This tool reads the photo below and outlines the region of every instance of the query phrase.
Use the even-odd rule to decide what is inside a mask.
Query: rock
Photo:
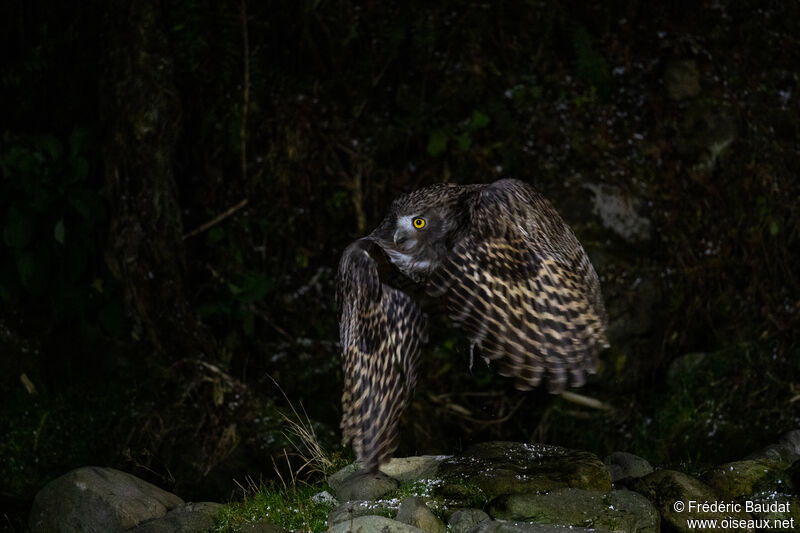
[[[216,525],[216,517],[222,505],[218,503],[206,502],[189,503],[171,510],[161,518],[144,523],[127,531],[131,533],[192,533],[200,531],[208,531]]]
[[[338,502],[335,497],[334,497],[327,491],[322,491],[312,496],[312,500],[314,503],[323,504],[334,506],[338,504]]]
[[[429,533],[445,533],[447,528],[443,522],[437,517],[433,513],[427,506],[424,499],[419,497],[410,497],[405,499],[401,502],[395,519],[423,530]]]
[[[32,533],[43,532],[68,532],[99,533],[129,529],[143,522],[163,517],[170,510],[184,504],[182,499],[134,476],[111,468],[93,467],[83,467],[72,471],[48,483],[36,496],[31,510],[29,523]]]
[[[768,491],[761,493],[749,496],[745,499],[743,505],[746,511],[748,505],[752,507],[751,514],[756,518],[764,520],[769,520],[773,524],[777,521],[794,521],[795,527],[800,524],[800,495]],[[775,528],[772,530],[779,530]]]
[[[331,525],[341,522],[350,521],[357,517],[369,515],[377,515],[392,518],[397,514],[396,503],[394,507],[388,502],[382,501],[349,501],[341,504],[331,511],[328,516],[328,524]]]
[[[398,481],[380,472],[372,472],[358,471],[350,474],[338,483],[336,488],[330,487],[335,490],[336,498],[341,501],[360,500],[375,500],[390,491],[396,489],[399,485]]]
[[[651,236],[651,223],[649,219],[638,214],[641,207],[639,199],[625,193],[617,187],[604,184],[586,184],[585,187],[594,193],[593,208],[594,213],[599,216],[604,227],[612,231],[628,242],[633,244],[649,240]]]
[[[592,528],[588,528],[568,526],[563,526],[522,522],[514,522],[496,521],[488,520],[481,523],[468,533],[607,533],[607,530]]]
[[[700,91],[700,75],[699,70],[695,61],[691,59],[671,61],[665,68],[664,77],[665,88],[669,99],[675,101],[679,101],[693,98],[699,95]]]
[[[403,482],[411,482],[435,477],[439,464],[451,456],[415,456],[403,458],[393,458],[387,463],[380,467],[380,471],[389,476]]]
[[[368,533],[372,532],[389,533],[425,533],[420,529],[415,527],[392,519],[381,516],[368,515],[354,518],[352,521],[346,521],[337,523],[327,529],[329,533]]]
[[[631,484],[631,488],[642,494],[650,500],[660,512],[662,519],[674,529],[681,532],[687,532],[702,531],[698,529],[690,529],[687,524],[687,519],[715,519],[720,520],[731,517],[741,520],[750,518],[747,513],[724,510],[690,508],[690,502],[702,503],[724,502],[723,498],[716,494],[712,488],[698,480],[683,473],[670,470],[660,470],[638,479]],[[739,531],[750,531],[745,528]]]
[[[465,509],[460,509],[454,512],[450,517],[448,521],[448,525],[452,533],[466,533],[472,530],[479,524],[490,519],[489,515],[480,509],[472,508]]]
[[[658,533],[660,521],[658,512],[646,498],[634,492],[626,490],[616,490],[606,493],[570,488],[562,488],[543,494],[513,494],[499,498],[492,503],[490,513],[494,518],[519,521],[534,521],[547,524],[573,526],[586,526],[597,529],[614,530],[622,530],[627,532]]]
[[[469,506],[480,505],[500,495],[549,491],[557,488],[570,487],[607,492],[611,490],[611,477],[604,464],[594,454],[554,446],[508,442],[489,442],[472,446],[462,454],[446,460],[438,467],[442,483],[437,489],[439,493]]]
[[[792,464],[800,459],[800,429],[796,429],[788,432],[781,436],[777,443],[768,446],[746,457],[746,459],[757,459],[780,463]]]
[[[346,480],[356,472],[360,470],[360,465],[357,463],[351,463],[328,477],[328,484],[335,494],[336,494]]]
[[[778,468],[772,463],[756,460],[742,460],[721,465],[709,471],[704,480],[721,496],[727,499],[732,499],[749,496],[755,493],[772,490],[779,490],[783,492],[792,488],[792,482],[790,476],[782,468]]]
[[[653,472],[653,468],[648,461],[636,455],[625,452],[614,452],[605,458],[604,463],[607,467],[611,476],[612,482],[616,482],[624,479],[633,478],[638,478]]]

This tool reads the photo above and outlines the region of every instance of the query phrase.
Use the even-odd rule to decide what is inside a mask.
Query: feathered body
[[[491,184],[475,185],[436,184],[396,198],[383,222],[369,235],[351,244],[341,257],[337,293],[345,379],[342,427],[345,444],[351,440],[363,466],[372,470],[390,458],[397,445],[398,420],[409,399],[416,380],[416,365],[422,345],[427,341],[425,313],[411,294],[390,285],[384,271],[388,262],[423,289],[429,299],[443,302],[453,320],[462,327],[474,348],[486,359],[497,361],[501,375],[512,377],[518,390],[528,390],[545,380],[551,393],[584,383],[585,374],[594,372],[599,348],[605,344],[606,316],[597,275],[580,243],[549,202],[529,185],[516,180],[502,180]]]

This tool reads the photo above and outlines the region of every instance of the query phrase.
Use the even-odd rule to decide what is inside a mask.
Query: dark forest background
[[[437,325],[422,361],[424,378],[403,421],[400,454],[452,453],[470,443],[486,439],[532,440],[605,453],[620,449],[691,470],[739,457],[800,425],[800,206],[800,4],[794,1],[670,2],[616,1],[430,2],[135,0],[60,2],[38,0],[0,5],[0,102],[0,509],[7,524],[21,523],[34,494],[45,482],[79,465],[100,464],[125,469],[190,499],[228,500],[237,488],[232,479],[270,479],[287,448],[283,415],[304,407],[320,442],[332,456],[353,457],[339,445],[341,376],[333,286],[338,256],[347,244],[376,226],[394,195],[434,182],[486,182],[507,176],[525,180],[549,197],[583,242],[600,274],[611,320],[612,347],[603,355],[598,375],[580,392],[612,407],[597,411],[539,391],[523,395],[481,363],[470,369],[468,344],[444,322]]]

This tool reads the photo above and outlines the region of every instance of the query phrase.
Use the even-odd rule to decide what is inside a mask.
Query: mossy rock
[[[564,526],[523,522],[512,522],[487,520],[479,524],[468,533],[609,533],[608,530],[568,526]]]
[[[773,525],[778,521],[793,521],[796,528],[800,523],[800,495],[783,493],[772,491],[764,491],[747,497],[742,504],[744,508],[748,508],[752,506],[751,514],[758,519],[769,520]]]
[[[724,464],[713,469],[705,476],[705,480],[721,496],[728,499],[732,499],[749,496],[759,492],[774,490],[784,492],[793,488],[791,479],[784,469],[778,467],[773,463],[757,460],[743,460]]]
[[[420,497],[411,497],[403,500],[400,504],[395,520],[420,528],[429,533],[445,533],[447,529],[445,525],[428,507],[424,499]]]
[[[602,530],[650,533],[659,532],[660,519],[658,511],[644,496],[628,490],[617,490],[607,493],[570,488],[562,488],[543,494],[515,494],[503,496],[492,502],[490,512],[493,518],[520,521],[534,521],[539,523],[580,527],[589,527]]]
[[[470,505],[481,506],[499,496],[511,494],[544,492],[566,487],[605,492],[612,490],[610,474],[600,459],[592,453],[554,446],[508,442],[489,442],[474,445],[462,454],[446,460],[439,466],[439,476],[443,480],[438,492],[445,497]]]
[[[427,533],[422,530],[413,526],[389,518],[374,515],[356,517],[352,521],[340,522],[331,526],[328,531],[332,533],[369,532],[394,533]]]
[[[751,519],[750,515],[744,512],[735,512],[731,510],[716,511],[708,508],[698,508],[697,504],[723,502],[724,498],[720,496],[710,487],[699,480],[680,472],[671,470],[660,470],[631,482],[631,488],[648,498],[655,505],[664,521],[676,531],[685,532],[695,532],[704,531],[703,529],[689,528],[686,520],[697,519],[720,520],[730,518],[741,520]],[[728,500],[729,505],[735,503]]]
[[[397,504],[392,505],[387,501],[380,500],[378,501],[356,500],[342,503],[328,513],[328,524],[332,525],[341,522],[347,522],[361,516],[375,515],[390,518],[394,518],[397,513]]]
[[[466,533],[473,530],[479,524],[490,519],[489,515],[480,509],[469,508],[459,509],[452,513],[448,520],[448,529],[454,533]]]

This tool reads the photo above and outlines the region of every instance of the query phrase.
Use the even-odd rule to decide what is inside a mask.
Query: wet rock
[[[395,519],[399,521],[416,527],[430,533],[445,533],[447,528],[443,522],[437,517],[433,513],[427,506],[424,499],[419,497],[410,497],[405,499],[401,502]]]
[[[750,514],[757,519],[769,520],[772,525],[777,521],[787,521],[791,524],[792,519],[796,528],[800,523],[800,495],[796,494],[790,494],[772,491],[767,491],[749,496],[742,502],[745,510],[750,509]],[[780,530],[776,528],[771,530]]]
[[[731,517],[741,520],[750,518],[747,513],[709,508],[701,508],[693,507],[689,504],[694,501],[698,504],[725,501],[713,489],[704,483],[683,473],[670,470],[660,470],[638,479],[631,484],[632,488],[649,499],[660,513],[663,520],[673,528],[680,532],[701,531],[697,529],[689,529],[686,519],[715,519],[720,520]],[[739,531],[748,531],[746,528]]]
[[[628,532],[657,533],[659,529],[660,518],[658,512],[646,498],[634,492],[626,490],[617,490],[606,493],[569,488],[554,490],[545,494],[513,494],[499,498],[492,503],[490,513],[495,518],[518,521],[535,521],[541,523],[572,526],[586,526],[598,529],[621,530]]]
[[[699,95],[701,90],[700,83],[700,73],[696,61],[689,59],[671,61],[666,67],[664,73],[664,82],[667,95],[670,100],[675,101],[679,101],[694,98]]]
[[[451,456],[415,456],[403,458],[393,458],[387,463],[380,467],[380,471],[389,476],[402,482],[416,481],[435,477],[439,464]]]
[[[789,475],[785,473],[784,469],[775,467],[773,463],[756,460],[742,460],[721,465],[711,470],[705,477],[705,481],[721,496],[727,499],[731,499],[749,496],[755,493],[771,490],[778,490],[782,492],[792,489],[793,484]]]
[[[415,527],[386,517],[369,515],[357,517],[350,521],[345,521],[337,523],[330,527],[328,531],[331,533],[354,533],[361,532],[365,533],[370,532],[393,533],[425,533],[420,529]]]
[[[620,188],[604,184],[586,184],[585,187],[594,193],[593,208],[594,213],[599,216],[604,227],[612,231],[630,243],[636,243],[649,240],[651,236],[651,224],[650,220],[640,215],[641,203],[638,198],[625,194]]]
[[[622,480],[632,478],[638,478],[653,472],[653,468],[648,461],[636,455],[625,452],[614,452],[605,458],[604,463],[607,467],[611,476],[612,482],[616,482]]]
[[[328,524],[333,524],[346,521],[350,521],[357,517],[369,515],[383,516],[393,518],[397,512],[397,503],[393,505],[385,501],[349,501],[341,504],[332,510],[328,516]]]
[[[335,495],[342,486],[346,480],[360,470],[360,465],[357,463],[351,463],[328,477],[328,483]]]
[[[610,474],[603,463],[594,454],[554,446],[508,442],[489,442],[472,446],[462,454],[444,461],[438,468],[442,483],[438,490],[442,495],[470,505],[485,502],[501,495],[520,493],[542,492],[564,487],[569,487],[608,492],[611,488]]]
[[[800,460],[800,429],[796,429],[788,432],[781,436],[777,442],[762,449],[746,457],[746,459],[758,459],[778,463],[784,463],[788,465]]]
[[[341,501],[360,500],[372,500],[377,499],[388,492],[397,488],[400,485],[398,481],[380,472],[372,472],[356,471],[346,476],[338,482],[338,480],[335,488],[332,484],[330,488],[334,489],[336,498]]]
[[[448,525],[452,533],[466,533],[472,530],[479,524],[490,519],[489,515],[480,509],[472,508],[465,509],[460,509],[454,512],[450,517],[448,521]]]
[[[111,468],[93,467],[83,467],[72,471],[50,482],[36,496],[31,510],[29,526],[32,532],[80,532],[87,533],[115,531],[133,528],[141,523],[163,517],[169,511],[184,504],[183,499],[129,474]]]
[[[338,501],[327,491],[322,491],[312,496],[312,500],[314,503],[325,504],[333,506],[337,505]]]
[[[553,525],[522,522],[490,521],[481,522],[477,527],[470,531],[470,533],[606,533],[609,531],[603,529]]]
[[[206,502],[189,503],[171,510],[161,518],[144,523],[127,531],[131,533],[192,533],[200,531],[208,531],[216,525],[216,517],[222,505],[217,503]]]

